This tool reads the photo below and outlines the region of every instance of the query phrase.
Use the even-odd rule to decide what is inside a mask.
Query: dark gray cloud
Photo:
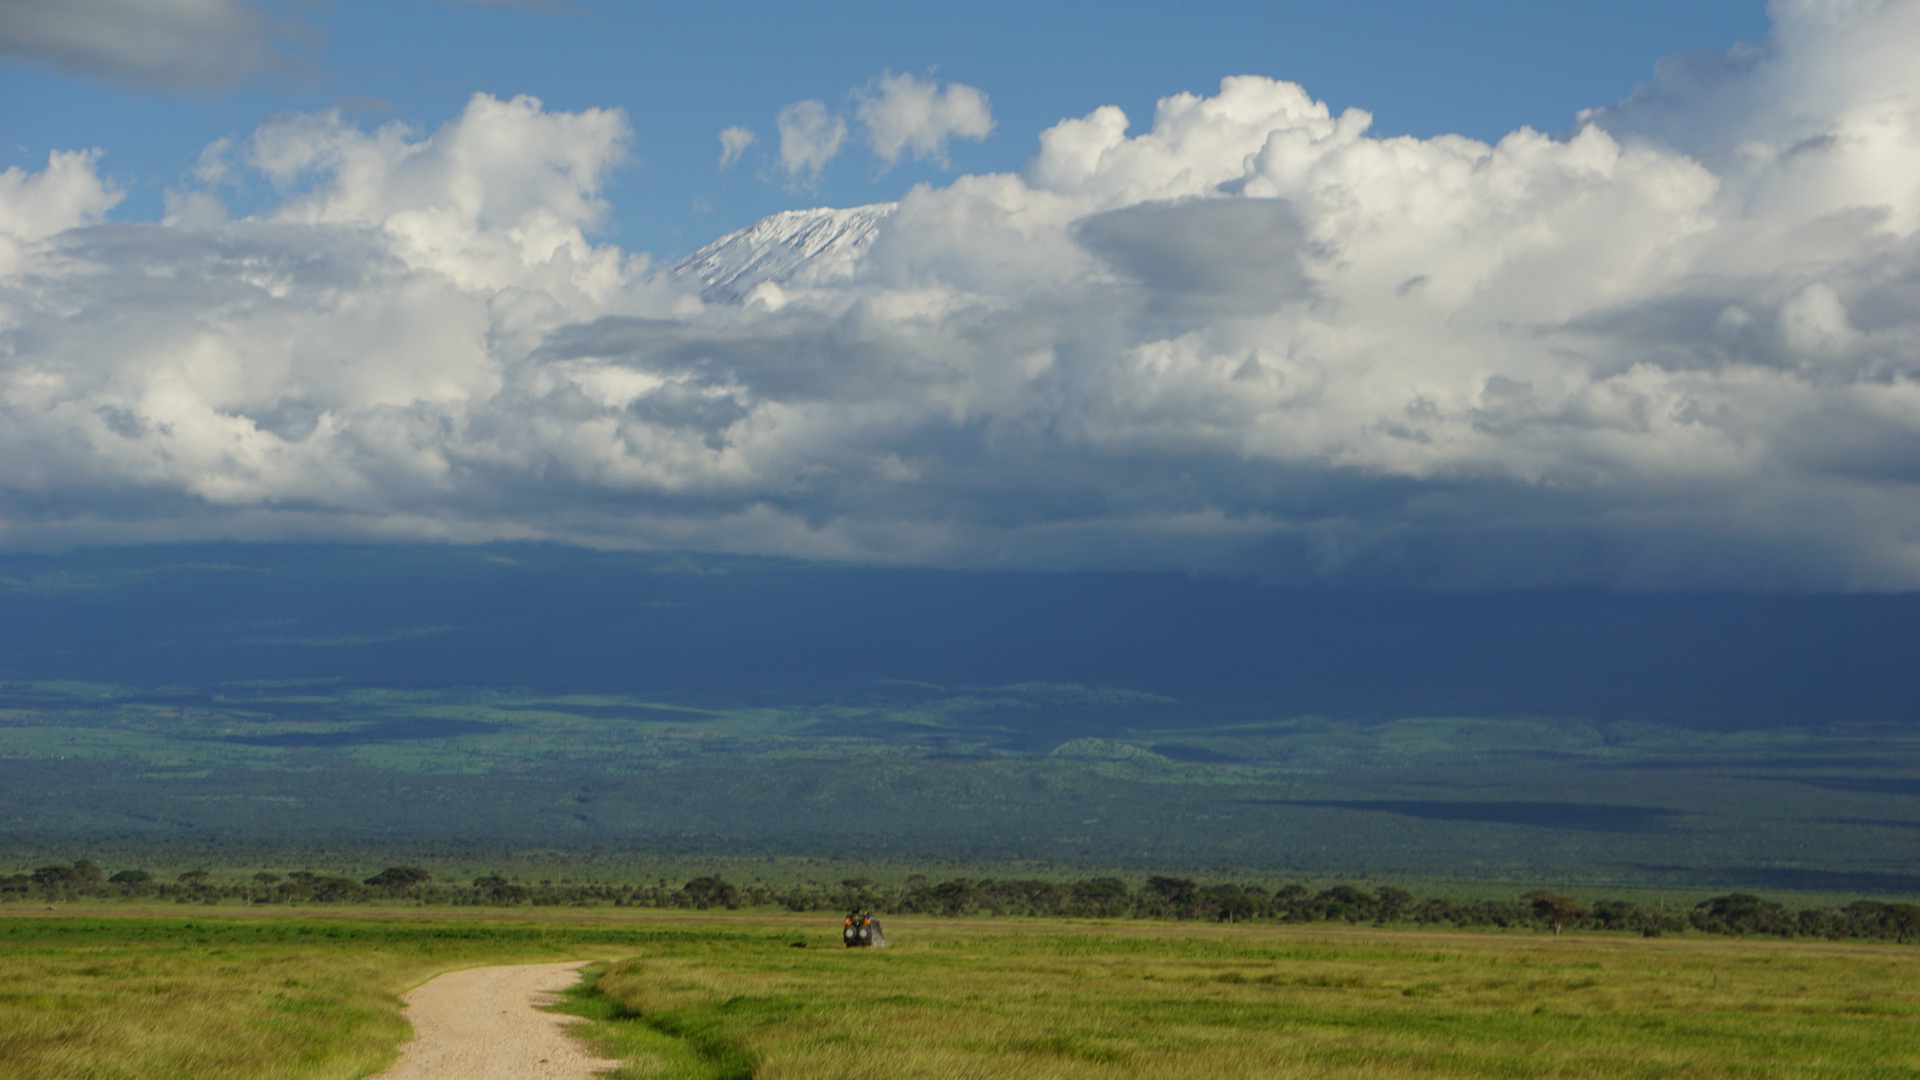
[[[0,0],[0,55],[42,64],[82,77],[169,89],[190,89],[216,86],[284,66],[293,51],[311,32],[291,17],[271,17],[244,0]]]
[[[1144,204],[1091,215],[1076,222],[1071,230],[1075,238],[1122,274],[1142,285],[1148,292],[1146,308],[1151,313],[1196,320],[1267,314],[1287,303],[1308,299],[1314,291],[1301,263],[1307,239],[1291,205],[1280,199],[1204,199],[1166,204]]]

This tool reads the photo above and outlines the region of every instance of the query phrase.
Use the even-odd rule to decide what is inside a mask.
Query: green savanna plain
[[[1366,722],[1307,717],[1216,717],[1152,695],[1111,688],[1034,683],[982,689],[877,686],[841,701],[744,704],[487,689],[393,690],[342,685],[151,688],[75,683],[0,683],[0,861],[27,868],[76,858],[147,867],[276,861],[289,851],[374,846],[367,859],[431,860],[453,849],[472,852],[478,873],[501,869],[501,851],[617,852],[963,862],[1030,861],[1064,867],[1418,877],[1616,887],[1796,890],[1852,895],[1920,895],[1911,842],[1920,828],[1920,737],[1899,725],[1700,731],[1654,724],[1515,716],[1410,716]]]
[[[1151,1077],[1910,1077],[1920,1070],[1920,958],[1912,946],[1711,938],[1439,932],[1394,929],[1019,920],[888,919],[889,949],[842,950],[835,920],[801,914],[558,911],[500,917],[397,908],[322,915],[299,909],[199,917],[111,908],[0,916],[0,1064],[18,1080],[153,1078],[351,1078],[382,1069],[406,1034],[398,994],[441,971],[480,964],[586,959],[597,962],[565,1005],[632,1077],[694,1078]]]

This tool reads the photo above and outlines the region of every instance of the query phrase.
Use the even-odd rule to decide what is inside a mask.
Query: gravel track
[[[588,1080],[619,1063],[598,1058],[566,1029],[576,1019],[543,1011],[536,1007],[558,1000],[558,992],[574,984],[585,961],[546,964],[481,967],[442,974],[405,994],[405,1015],[416,1036],[402,1047],[399,1063],[372,1080]]]

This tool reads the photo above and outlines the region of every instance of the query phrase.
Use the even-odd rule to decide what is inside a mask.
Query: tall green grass
[[[257,912],[188,918],[141,914],[0,917],[0,1075],[10,1080],[349,1080],[382,1069],[406,1034],[398,994],[439,971],[485,963],[602,960],[567,1004],[636,1080],[835,1080],[1321,1077],[1906,1078],[1920,1073],[1920,951],[1911,946],[1585,935],[1487,934],[1239,925],[887,919],[892,949],[843,950],[836,921],[794,914],[609,912],[603,909],[503,919],[483,914]]]
[[[400,1015],[400,993],[439,971],[482,964],[630,955],[660,932],[558,915],[535,921],[444,917],[428,920],[374,916],[308,918],[267,915],[202,918],[104,917],[0,917],[0,1077],[12,1080],[346,1080],[367,1075],[389,1063],[408,1030]]]
[[[611,1039],[629,1063],[622,1076],[694,1080],[908,1080],[912,1078],[1156,1078],[1655,1077],[1910,1078],[1920,1066],[1920,954],[1900,948],[1733,941],[1167,926],[971,925],[889,920],[894,949],[847,951],[817,934],[804,951],[779,943],[656,950],[613,965],[597,978],[604,1002],[595,1033]]]

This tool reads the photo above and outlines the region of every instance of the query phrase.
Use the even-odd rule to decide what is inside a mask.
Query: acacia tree
[[[1549,922],[1555,935],[1559,935],[1566,923],[1576,921],[1587,916],[1590,911],[1573,898],[1543,890],[1526,893],[1524,898],[1530,900],[1535,913]]]
[[[1920,934],[1920,905],[1908,904],[1890,904],[1885,907],[1885,918],[1888,925],[1895,933],[1898,941],[1904,943],[1911,937]]]
[[[50,901],[100,883],[104,875],[95,864],[85,859],[70,865],[56,864],[35,869],[29,880],[34,884],[40,886]]]
[[[431,880],[431,874],[422,868],[411,866],[399,866],[384,869],[377,874],[365,880],[366,885],[396,894],[406,892],[421,884]]]
[[[1228,888],[1217,892],[1213,898],[1217,904],[1221,920],[1231,923],[1250,919],[1257,915],[1263,906],[1259,897],[1239,888]]]
[[[1148,877],[1144,892],[1157,897],[1166,905],[1178,911],[1184,911],[1194,905],[1198,899],[1198,884],[1191,879],[1157,876]]]
[[[739,904],[737,887],[716,876],[702,876],[686,883],[682,890],[696,909],[704,910],[713,906],[723,906],[730,910],[737,909]]]

